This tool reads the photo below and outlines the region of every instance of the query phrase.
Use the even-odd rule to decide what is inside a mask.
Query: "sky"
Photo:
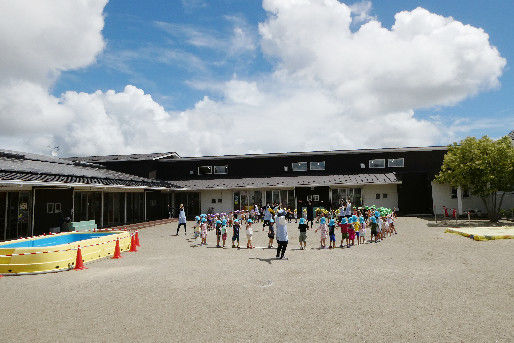
[[[469,0],[464,7],[461,1],[435,0],[344,1],[330,0],[188,0],[123,1],[119,0],[48,1],[0,0],[0,148],[62,156],[144,153],[174,151],[184,156],[442,145],[470,136],[499,138],[514,129],[514,73],[510,65],[514,57],[513,32],[514,3],[507,1]]]

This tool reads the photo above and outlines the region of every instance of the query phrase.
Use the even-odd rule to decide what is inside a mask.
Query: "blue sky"
[[[205,95],[217,96],[207,90],[196,90],[187,83],[191,81],[227,81],[235,74],[243,78],[257,78],[259,73],[272,71],[272,63],[264,57],[259,49],[239,60],[226,57],[223,51],[189,45],[183,37],[170,35],[163,31],[155,22],[164,22],[208,33],[221,40],[229,38],[233,24],[229,17],[235,17],[246,23],[253,34],[258,37],[257,25],[267,18],[260,1],[221,0],[215,1],[127,1],[110,0],[105,9],[106,19],[103,34],[107,42],[107,47],[96,63],[84,69],[65,72],[53,89],[53,94],[57,96],[68,89],[93,93],[96,89],[121,91],[126,84],[132,84],[151,94],[155,100],[169,110],[183,110],[191,107]],[[417,110],[416,115],[421,119],[436,114],[450,118],[463,116],[481,119],[485,117],[496,119],[514,117],[514,107],[512,99],[514,92],[514,74],[509,62],[514,60],[514,44],[512,39],[514,11],[514,4],[509,1],[467,1],[465,7],[461,1],[415,1],[409,0],[399,1],[373,1],[371,13],[386,27],[390,28],[397,12],[413,9],[420,6],[432,12],[445,16],[450,16],[463,23],[484,29],[489,34],[491,44],[496,46],[508,63],[502,75],[500,88],[483,92],[452,106],[440,106]],[[154,63],[149,57],[137,56],[152,47],[175,49],[184,53],[184,61],[174,60]],[[485,134],[497,138],[513,128],[490,124],[494,127],[473,128],[468,134],[479,136]],[[110,57],[129,52],[135,53],[123,61],[124,67],[117,66]],[[206,69],[200,69],[187,61],[187,53],[201,60]]]
[[[58,146],[61,155],[74,155],[175,151],[183,155],[273,152],[405,146],[444,145],[469,135],[499,137],[514,129],[514,76],[510,63],[514,60],[513,31],[514,4],[510,1],[446,1],[414,1],[410,0],[364,1],[214,0],[150,1],[92,0],[86,3],[42,0],[27,7],[21,3],[11,2],[4,4],[0,16],[0,45],[8,47],[0,63],[0,144],[6,148],[45,153]]]

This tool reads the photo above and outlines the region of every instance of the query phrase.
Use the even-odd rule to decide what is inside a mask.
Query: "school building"
[[[487,213],[481,199],[470,195],[464,190],[434,183],[434,177],[440,170],[447,146],[278,153],[215,156],[183,157],[174,152],[147,154],[72,157],[64,159],[0,149],[0,240],[35,235],[57,229],[67,216],[73,221],[95,220],[98,227],[102,228],[178,216],[178,205],[184,204],[189,219],[201,213],[226,212],[250,208],[255,204],[261,205],[277,202],[301,212],[310,200],[313,207],[336,208],[342,199],[350,199],[354,205],[372,205],[396,208],[401,215],[443,214],[443,207],[458,209],[460,214],[470,211]],[[503,208],[514,208],[514,193],[509,193],[504,197]],[[510,135],[514,141],[514,131]]]
[[[278,202],[301,211],[310,200],[314,207],[336,208],[341,199],[350,199],[355,205],[372,205],[396,208],[403,215],[444,213],[443,206],[458,209],[461,214],[468,211],[486,213],[486,209],[479,198],[471,196],[464,190],[433,183],[435,176],[440,170],[447,147],[443,146],[421,147],[279,153],[191,157],[181,157],[176,153],[168,153],[145,161],[125,155],[95,156],[70,159],[74,160],[100,164],[112,170],[170,182],[177,187],[173,192],[172,201],[174,211],[183,203],[190,218],[200,213],[223,212],[248,208],[255,204],[261,205]],[[514,194],[505,195],[504,208],[514,208]],[[514,139],[513,131],[510,137]]]
[[[100,228],[167,218],[173,186],[168,183],[109,170],[103,166],[84,162],[73,162],[62,159],[39,155],[5,150],[0,150],[0,240],[5,240],[57,231],[67,216],[72,221],[94,220]]]

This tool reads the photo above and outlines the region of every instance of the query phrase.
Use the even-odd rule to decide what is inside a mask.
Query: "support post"
[[[5,240],[7,239],[6,236],[8,221],[8,208],[9,194],[10,193],[6,192],[5,199],[6,203],[5,206],[5,210],[4,227],[4,236],[3,240]]]
[[[124,224],[128,223],[127,222],[127,194],[125,191],[124,196]]]
[[[462,188],[459,186],[457,189],[457,211],[458,215],[462,215],[463,214],[462,209]]]
[[[104,192],[102,189],[101,194],[101,223],[101,228],[104,228]]]
[[[146,223],[147,219],[147,193],[148,192],[144,191],[144,220]]]
[[[31,236],[34,236],[35,218],[35,204],[36,190],[34,187],[32,190],[32,206],[31,231]]]

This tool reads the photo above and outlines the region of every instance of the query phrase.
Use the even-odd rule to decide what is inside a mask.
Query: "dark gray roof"
[[[508,138],[509,136],[511,140],[514,141],[514,130],[512,131],[508,134]]]
[[[114,155],[96,156],[74,157],[69,157],[64,159],[71,161],[75,161],[92,162],[94,163],[99,162],[105,162],[128,161],[139,161],[158,160],[164,158],[169,159],[173,159],[181,157],[175,152],[167,152],[163,153],[138,154],[120,155]]]
[[[49,182],[75,183],[97,185],[141,186],[142,187],[159,188],[161,187],[172,188],[171,184],[162,181],[158,181],[109,170],[97,165],[78,162],[73,162],[53,157],[27,153],[5,150],[0,150],[0,181],[5,180],[12,181],[17,180],[26,181]]]
[[[258,178],[244,178],[222,179],[200,180],[173,181],[174,185],[190,190],[215,189],[259,188],[277,188],[281,187],[288,188],[299,186],[327,186],[350,185],[379,184],[401,184],[394,173],[387,173],[385,174],[364,174],[342,175],[303,176],[280,177]]]
[[[252,158],[275,157],[301,156],[318,155],[327,155],[350,154],[373,153],[395,152],[395,153],[415,151],[445,151],[449,148],[446,146],[430,146],[428,147],[413,147],[391,148],[369,149],[343,150],[321,151],[299,152],[272,153],[254,154],[232,155],[186,157],[180,157],[177,161],[186,160],[206,160],[229,159]],[[172,159],[162,158],[161,161],[165,162]]]

